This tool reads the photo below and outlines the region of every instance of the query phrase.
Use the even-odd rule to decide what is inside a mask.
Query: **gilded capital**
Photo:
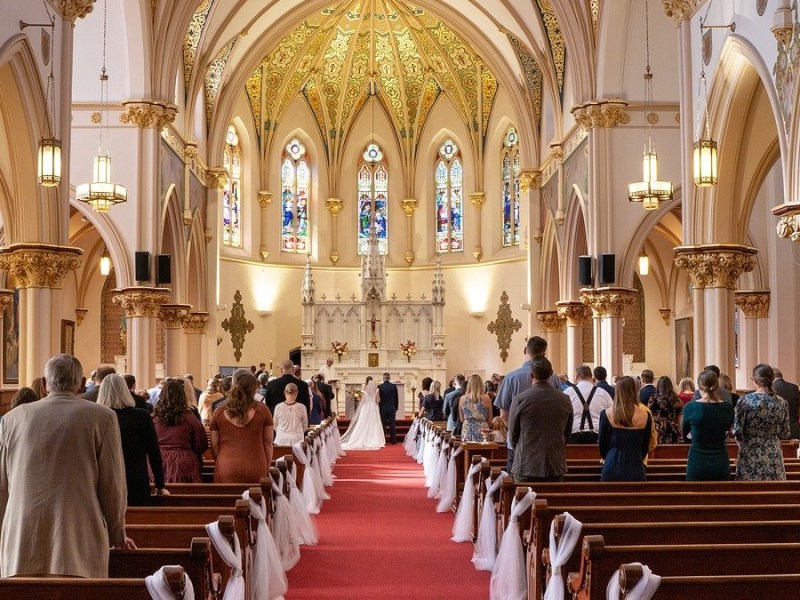
[[[734,295],[734,300],[735,304],[744,314],[745,318],[766,318],[769,316],[770,300],[770,290],[744,290],[742,291],[736,291]]]
[[[273,197],[273,192],[269,191],[259,191],[257,196],[259,205],[262,209],[266,209],[272,201]]]
[[[675,255],[674,261],[675,265],[688,271],[693,286],[698,289],[713,288],[719,288],[736,289],[737,282],[740,275],[750,271],[754,268],[756,263],[755,256],[758,252],[756,248],[731,244],[711,244],[694,246],[679,246],[674,249]]]
[[[525,169],[520,172],[519,180],[521,192],[526,193],[530,190],[531,187],[538,188],[541,186],[541,172],[533,169]]]
[[[594,128],[613,128],[622,124],[627,124],[630,120],[630,116],[626,110],[628,103],[622,99],[616,98],[595,100],[574,106],[571,111],[576,121],[582,128],[586,130]]]
[[[173,122],[177,113],[177,108],[174,104],[170,104],[154,100],[135,99],[122,102],[125,111],[120,116],[120,122],[131,124],[139,128],[154,128],[160,130],[168,124]]]
[[[480,210],[485,202],[485,192],[474,192],[470,194],[470,201],[476,209]]]
[[[184,162],[189,163],[193,161],[197,157],[199,152],[197,144],[192,142],[187,142],[183,149],[183,156]]]
[[[84,320],[86,315],[88,312],[88,308],[75,308],[75,314],[76,326],[80,326]]]
[[[694,12],[696,5],[696,0],[662,0],[662,2],[666,16],[671,17],[675,21],[676,25],[680,25],[681,22],[689,19]]]
[[[551,311],[537,311],[536,315],[541,325],[542,330],[546,333],[558,333],[562,332],[566,316],[562,316],[556,309]]]
[[[789,239],[794,242],[800,242],[800,213],[795,213],[793,214],[785,214],[779,217],[776,227],[777,236],[784,239]]]
[[[208,312],[198,311],[194,312],[190,312],[183,318],[182,323],[185,333],[190,334],[205,334],[207,329],[209,314]]]
[[[559,162],[564,160],[565,153],[563,145],[557,142],[554,142],[549,145],[549,152],[552,159]]]
[[[665,324],[665,325],[669,326],[672,312],[671,309],[667,308],[659,308],[659,312]]]
[[[212,189],[223,190],[227,184],[229,179],[228,171],[223,167],[215,167],[207,169],[207,182],[208,188]]]
[[[632,303],[637,293],[636,290],[626,288],[612,287],[605,287],[603,288],[585,288],[580,290],[580,297],[583,302],[592,309],[594,315],[598,317],[622,317],[624,308]]]
[[[332,216],[336,217],[341,211],[343,207],[343,201],[339,198],[332,197],[325,200],[325,206]]]
[[[192,307],[188,304],[171,304],[167,303],[160,306],[159,313],[159,317],[163,324],[164,328],[169,329],[176,329],[181,327],[183,320],[189,313]]]
[[[408,198],[401,201],[401,206],[406,216],[411,217],[414,213],[418,206],[418,201],[412,198]]]
[[[50,2],[58,13],[66,20],[74,23],[78,18],[83,18],[93,11],[95,0],[50,0]]]
[[[14,295],[14,290],[4,289],[0,289],[0,318],[5,310],[12,304]]]
[[[113,290],[113,302],[120,305],[125,311],[126,317],[146,317],[155,318],[160,316],[160,307],[168,302],[170,298],[170,290],[165,288],[159,288],[139,286]]]
[[[69,272],[78,268],[83,251],[79,248],[49,244],[25,243],[16,243],[0,249],[0,269],[4,269],[14,276],[19,288],[50,288],[61,289],[63,279]]]
[[[558,315],[566,322],[568,326],[582,326],[586,320],[591,316],[591,308],[582,302],[564,301],[560,301],[556,303]]]

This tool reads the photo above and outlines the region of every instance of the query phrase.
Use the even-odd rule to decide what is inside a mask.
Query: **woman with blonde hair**
[[[693,380],[689,377],[685,377],[680,380],[679,385],[679,391],[678,395],[684,405],[691,401],[695,391],[695,384]]]
[[[298,442],[303,441],[305,432],[308,427],[308,414],[304,405],[297,402],[298,388],[296,384],[289,382],[284,389],[285,400],[276,406],[273,418],[276,435],[274,444],[280,446],[291,446]]]
[[[682,430],[685,439],[691,432],[691,445],[688,455],[686,471],[687,480],[730,480],[730,461],[726,444],[727,436],[734,419],[734,413],[731,403],[723,401],[718,393],[719,386],[718,377],[714,371],[706,370],[701,373],[697,381],[700,392],[700,398],[686,404],[684,408]]]
[[[465,442],[478,442],[482,440],[482,431],[488,430],[488,422],[492,414],[491,402],[488,394],[484,393],[483,379],[477,374],[472,374],[467,382],[466,391],[460,399],[459,406],[460,417],[463,424],[461,438]]]
[[[647,456],[653,424],[651,416],[645,407],[638,402],[638,395],[636,382],[632,377],[624,376],[617,382],[612,406],[600,413],[598,443],[601,456],[604,460],[600,481],[646,481],[646,469],[644,460]]]
[[[430,393],[426,395],[423,399],[419,415],[420,417],[424,417],[432,421],[445,421],[443,410],[444,402],[441,392],[441,383],[435,380],[430,383]]]

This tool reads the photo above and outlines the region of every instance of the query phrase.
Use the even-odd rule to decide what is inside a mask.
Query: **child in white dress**
[[[285,400],[276,406],[273,418],[276,435],[273,445],[282,446],[291,446],[303,440],[305,431],[308,427],[308,414],[305,406],[297,402],[298,389],[295,383],[288,383],[284,390]]]

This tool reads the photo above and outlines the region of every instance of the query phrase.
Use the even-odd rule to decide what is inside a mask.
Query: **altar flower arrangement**
[[[335,341],[330,344],[339,361],[341,361],[342,355],[347,353],[347,349],[348,343],[344,342]]]
[[[362,400],[363,394],[362,390],[358,389],[356,389],[352,391],[352,395],[354,403],[354,407],[357,407],[361,400]]]
[[[415,342],[409,339],[407,342],[400,344],[401,353],[406,357],[409,363],[411,361],[411,357],[417,353],[417,347]]]

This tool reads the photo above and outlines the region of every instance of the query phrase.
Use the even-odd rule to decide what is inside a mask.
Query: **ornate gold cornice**
[[[126,317],[148,317],[155,318],[160,316],[160,307],[168,302],[170,298],[170,290],[166,288],[159,288],[139,286],[112,290],[114,291],[113,302],[120,305],[125,311]]]
[[[591,308],[582,302],[566,301],[560,301],[556,303],[558,315],[566,321],[567,325],[572,327],[577,326],[582,326],[586,320],[592,315]]]
[[[194,312],[190,312],[183,318],[182,323],[185,333],[190,334],[205,334],[207,329],[209,314],[208,312],[198,311]]]
[[[10,306],[13,301],[14,294],[14,290],[0,289],[0,316],[1,318],[6,308]]]
[[[15,277],[19,288],[51,288],[60,289],[64,278],[69,272],[78,268],[83,250],[79,248],[49,244],[27,243],[16,243],[0,249],[0,269],[6,270]]]
[[[176,329],[181,327],[183,320],[189,313],[192,307],[188,304],[161,304],[159,311],[159,317],[166,329]]]
[[[332,197],[325,200],[325,206],[332,216],[336,217],[341,211],[343,207],[343,201],[339,198]]]
[[[168,124],[173,122],[177,113],[177,106],[175,105],[154,100],[140,99],[135,99],[121,102],[126,111],[120,114],[120,122],[125,123],[129,123],[139,128],[155,128],[160,130]]]
[[[485,192],[474,192],[469,195],[471,204],[477,209],[480,210],[485,202]]]
[[[681,22],[689,19],[694,12],[696,5],[695,0],[662,0],[663,7],[666,15],[674,20],[676,25],[680,25]]]
[[[223,190],[228,183],[229,175],[227,170],[223,167],[215,167],[207,169],[207,186],[211,189]]]
[[[88,312],[88,308],[76,308],[75,310],[76,326],[80,326],[84,320],[86,315]]]
[[[736,291],[734,295],[734,302],[737,307],[741,309],[746,318],[768,318],[770,306],[770,290],[744,290],[742,291]]]
[[[534,189],[541,187],[541,171],[533,169],[525,169],[520,172],[519,180],[520,184],[520,189],[522,193],[526,193],[533,187]]]
[[[559,333],[563,331],[563,328],[566,317],[561,315],[556,309],[551,311],[537,311],[536,314],[537,318],[541,324],[541,328],[546,333]]]
[[[740,275],[753,269],[756,263],[755,256],[758,252],[756,248],[733,244],[710,244],[693,246],[679,246],[674,249],[675,256],[674,261],[675,265],[688,271],[693,286],[698,289],[711,288],[720,288],[735,289]]]
[[[594,316],[601,317],[621,317],[626,306],[632,303],[637,293],[636,290],[618,287],[606,287],[602,288],[584,288],[580,290],[580,297],[583,302],[592,309]]]
[[[552,142],[549,146],[549,153],[553,161],[557,163],[561,163],[565,156],[565,152],[564,147],[561,143],[557,142]]]
[[[413,216],[414,213],[418,206],[418,201],[412,198],[409,198],[401,200],[401,207],[405,214],[409,217]]]
[[[268,205],[272,202],[273,196],[273,192],[269,191],[259,191],[257,195],[258,203],[262,209],[267,209]]]
[[[183,158],[185,163],[190,163],[198,156],[199,152],[197,143],[191,142],[187,142],[184,147],[182,152]]]
[[[667,308],[659,308],[659,312],[662,318],[662,319],[665,323],[665,325],[669,326],[672,312],[671,309]]]
[[[630,116],[626,111],[628,103],[620,98],[613,98],[611,99],[605,99],[595,100],[582,104],[574,106],[571,110],[577,123],[583,128],[587,130],[594,128],[612,128],[622,124],[627,124],[630,120]]]
[[[50,0],[51,4],[60,15],[66,20],[73,22],[80,18],[83,18],[93,11],[95,0]]]

